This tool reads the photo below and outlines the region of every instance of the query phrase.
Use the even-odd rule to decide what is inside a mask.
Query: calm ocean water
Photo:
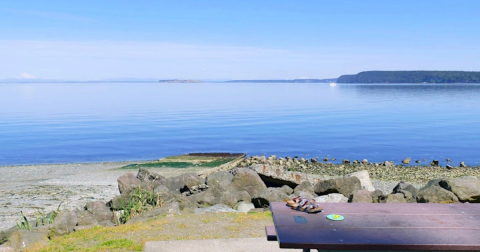
[[[62,83],[48,84],[30,83],[26,84],[0,84],[0,165],[139,160],[148,160],[191,152],[242,152],[250,155],[261,154],[277,154],[283,156],[323,157],[327,156],[342,159],[367,159],[373,163],[392,159],[398,163],[404,158],[444,161],[448,157],[456,164],[463,160],[469,165],[480,165],[480,85],[470,84],[429,85],[409,84],[339,84],[333,87],[328,84],[244,84],[212,83],[188,84],[130,83]]]

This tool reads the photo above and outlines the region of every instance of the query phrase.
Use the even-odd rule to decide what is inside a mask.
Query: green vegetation
[[[265,235],[264,227],[273,224],[271,212],[267,211],[265,212],[251,213],[246,214],[240,213],[206,213],[201,215],[195,214],[186,214],[171,216],[159,216],[146,221],[132,224],[128,224],[112,227],[96,227],[89,229],[82,230],[63,236],[53,238],[47,246],[38,246],[25,250],[30,252],[81,251],[142,251],[146,241],[184,240],[219,239],[235,238],[260,237]]]
[[[365,72],[361,72],[355,75],[343,75],[338,78],[337,83],[480,83],[480,72],[452,71],[367,71]]]
[[[135,191],[130,194],[130,198],[128,204],[124,207],[123,212],[119,218],[120,224],[124,224],[130,219],[139,214],[153,209],[157,207],[162,207],[163,201],[159,195],[154,193],[153,188],[150,190],[146,190],[139,187],[134,190]]]
[[[20,217],[21,221],[17,223],[18,228],[22,230],[32,230],[32,226],[29,222],[25,215],[24,216],[23,211],[20,211]]]
[[[166,158],[159,161],[141,164],[131,164],[123,167],[120,169],[137,169],[141,167],[148,168],[185,168],[194,167],[211,168],[219,166],[227,163],[232,161],[236,159],[236,157],[230,157],[208,158],[203,158],[201,159],[197,157],[194,160],[192,157],[186,158],[180,159]]]

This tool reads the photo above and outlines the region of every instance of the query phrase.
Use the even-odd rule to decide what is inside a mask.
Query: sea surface
[[[469,165],[480,165],[480,84],[338,84],[332,87],[328,84],[240,83],[24,83],[19,84],[0,84],[0,165],[38,164],[138,160],[151,160],[173,155],[195,152],[225,152],[246,153],[250,155],[272,154],[311,158],[335,157],[339,162],[343,159],[367,159],[371,162],[394,161],[398,164],[405,157],[422,160],[425,165],[437,158],[443,166],[447,157],[456,165],[463,160]]]

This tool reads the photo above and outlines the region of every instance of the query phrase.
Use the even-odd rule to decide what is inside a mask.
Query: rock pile
[[[168,178],[141,168],[136,176],[132,173],[125,174],[118,178],[118,187],[120,195],[106,203],[97,201],[87,203],[83,209],[69,210],[61,212],[55,219],[52,224],[41,226],[30,231],[22,230],[15,228],[0,234],[0,239],[8,237],[8,242],[2,246],[9,246],[16,249],[20,249],[36,242],[45,243],[50,238],[63,235],[83,229],[95,226],[110,226],[119,225],[120,217],[129,206],[132,196],[141,188],[158,196],[161,201],[156,206],[149,204],[143,206],[145,210],[129,217],[127,223],[141,222],[160,215],[169,214],[216,212],[246,212],[251,211],[255,208],[267,208],[270,202],[286,201],[300,195],[309,198],[314,198],[317,202],[388,203],[480,203],[480,181],[477,177],[467,176],[453,179],[445,178],[431,180],[423,187],[418,189],[406,182],[400,181],[390,194],[386,195],[372,186],[368,172],[365,170],[330,179],[316,179],[301,178],[294,183],[290,181],[283,185],[281,183],[274,187],[268,187],[262,178],[265,174],[259,175],[256,168],[242,168],[238,167],[228,171],[220,171],[210,174],[205,178],[193,173],[188,173]],[[301,164],[306,164],[309,160],[292,158],[276,160],[262,157],[259,162],[275,162],[280,161]]]

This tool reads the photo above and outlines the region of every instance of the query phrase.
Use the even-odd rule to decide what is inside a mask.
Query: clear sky
[[[301,1],[289,0],[247,0],[237,1],[179,0],[137,1],[78,0],[58,1],[2,0],[0,7],[0,78],[36,76],[42,78],[69,79],[96,79],[130,77],[140,78],[219,79],[266,79],[327,78],[370,70],[455,70],[480,71],[480,0],[305,0]]]

